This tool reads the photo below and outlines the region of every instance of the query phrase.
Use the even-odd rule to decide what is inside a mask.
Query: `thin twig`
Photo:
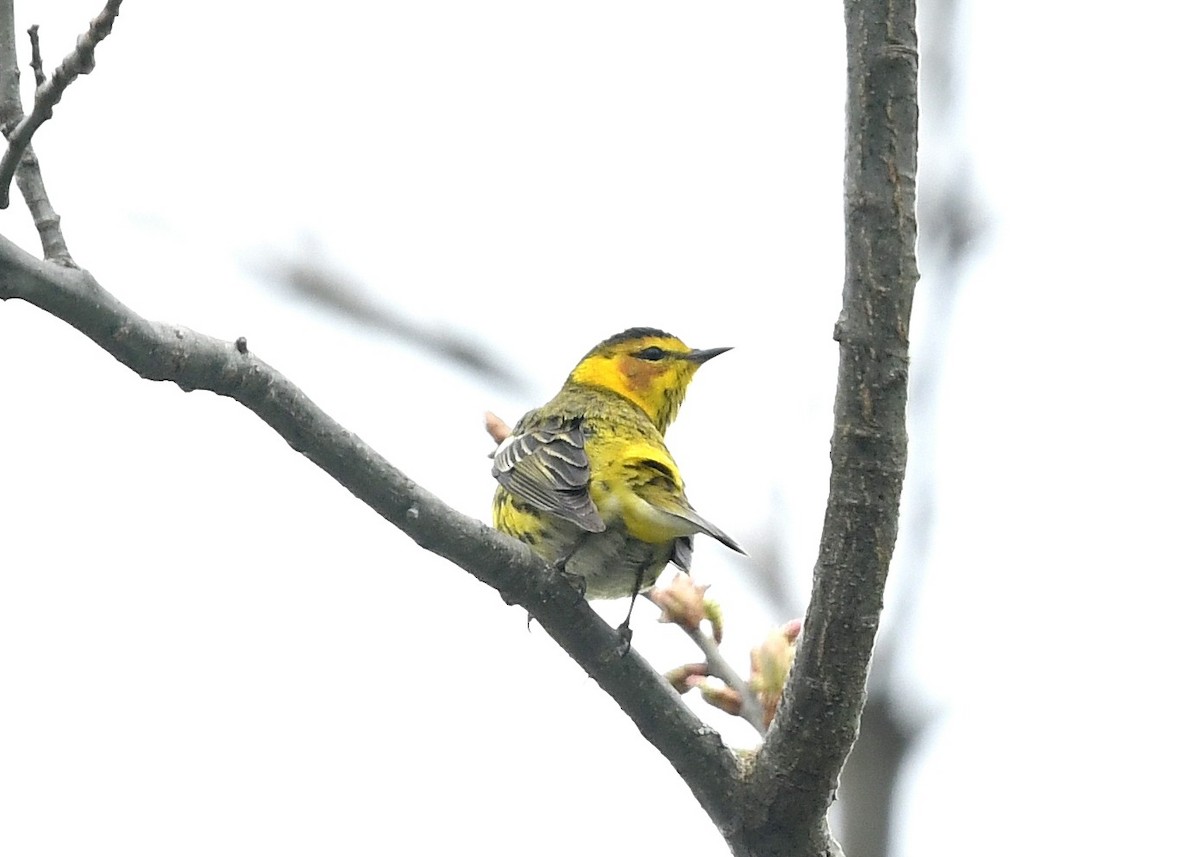
[[[33,24],[28,28],[27,32],[30,38],[31,46],[31,61],[30,65],[34,72],[36,85],[40,87],[46,81],[40,48],[39,25]]]
[[[0,209],[7,208],[10,201],[10,186],[22,156],[36,130],[51,117],[54,107],[61,99],[67,87],[81,75],[90,73],[95,68],[95,48],[110,33],[122,0],[108,0],[99,15],[92,20],[88,28],[77,40],[75,49],[69,53],[47,81],[37,87],[32,110],[8,135],[8,145],[0,161]]]
[[[725,660],[715,640],[699,628],[691,628],[681,624],[679,625],[705,656],[709,675],[719,679],[735,691],[741,697],[742,703],[739,715],[753,726],[762,735],[766,734],[765,716],[757,695],[749,687],[734,668]]]
[[[15,178],[16,183],[30,211],[42,245],[45,260],[70,268],[78,267],[71,256],[61,228],[61,219],[50,203],[42,176],[39,162],[31,146],[26,146]]]
[[[16,181],[30,211],[39,234],[45,259],[65,267],[76,267],[67,247],[58,216],[49,201],[42,177],[38,161],[31,145],[26,145],[17,165]],[[20,93],[19,82],[20,74],[17,60],[16,37],[12,0],[0,0],[0,128],[6,135],[25,119]]]

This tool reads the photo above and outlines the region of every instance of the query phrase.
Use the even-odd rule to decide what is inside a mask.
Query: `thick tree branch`
[[[182,328],[146,321],[119,302],[86,272],[39,261],[0,235],[0,299],[21,298],[72,325],[146,380],[172,381],[185,391],[206,390],[231,398],[250,409],[296,449],[422,547],[448,559],[498,591],[506,602],[522,605],[620,706],[648,739],[669,760],[720,828],[727,830],[736,824],[737,761],[716,733],[690,711],[663,678],[633,651],[621,658],[622,641],[614,629],[596,615],[573,586],[520,543],[452,509],[403,474],[352,433],[333,421],[287,378],[248,351],[243,341],[228,343]]]
[[[845,175],[846,271],[842,312],[834,332],[840,347],[830,490],[813,589],[800,647],[779,712],[767,737],[749,784],[747,835],[756,842],[756,854],[829,854],[841,852],[827,829],[826,812],[836,793],[838,775],[857,735],[871,653],[881,611],[884,585],[896,537],[899,502],[906,460],[905,414],[908,372],[908,327],[917,276],[915,198],[917,107],[917,54],[914,0],[845,0],[848,70],[846,171]]]
[[[110,33],[122,0],[107,0],[103,9],[91,22],[87,30],[77,38],[76,48],[67,55],[45,83],[37,87],[33,108],[28,116],[20,118],[14,127],[5,127],[8,145],[0,159],[0,209],[7,208],[10,200],[10,186],[23,154],[37,129],[51,117],[54,107],[61,99],[67,87],[82,74],[89,74],[95,68],[95,47]],[[10,32],[4,33],[6,37],[12,35],[13,21],[11,0],[5,0],[4,8],[0,9],[0,16],[7,18],[5,25]],[[15,67],[15,48],[9,55]],[[7,51],[8,46],[3,44],[2,49]]]
[[[976,250],[973,243],[986,229],[986,213],[979,207],[968,146],[950,130],[961,122],[963,61],[960,34],[966,0],[920,0],[921,67],[920,84],[923,166],[918,175],[919,257],[921,261],[922,338],[914,347],[908,411],[910,446],[899,541],[888,598],[890,637],[877,640],[859,738],[842,774],[838,797],[841,807],[843,844],[854,857],[883,857],[893,851],[906,766],[934,718],[928,709],[915,703],[912,685],[899,675],[896,665],[914,630],[938,512],[933,457],[938,445],[936,429],[941,379],[946,363],[942,352],[952,326],[957,299],[965,283],[964,269]]]

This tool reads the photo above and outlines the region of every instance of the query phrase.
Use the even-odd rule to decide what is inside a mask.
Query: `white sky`
[[[196,9],[129,3],[91,76],[76,82],[35,142],[74,257],[136,311],[248,344],[410,475],[457,507],[486,519],[492,487],[479,415],[488,407],[512,418],[549,396],[594,341],[636,323],[664,326],[695,346],[736,345],[699,375],[670,441],[697,507],[756,553],[779,526],[798,591],[805,593],[821,524],[836,351],[830,336],[840,299],[843,44],[839,5],[469,3],[339,4],[334,14],[215,2]],[[393,854],[412,844],[531,853],[721,853],[724,845],[684,786],[609,700],[539,630],[460,570],[426,556],[233,403],[139,380],[76,333],[24,304],[0,304],[0,852],[7,854]],[[970,148],[989,221],[953,319],[936,431],[939,516],[916,624],[901,667],[916,710],[936,719],[908,781],[901,855],[1158,851],[1191,834],[1189,780],[1196,766],[1192,614],[1196,600],[1194,435],[1197,192],[1190,36],[1200,15],[1179,4],[979,3],[965,22],[967,73],[961,142]],[[346,272],[403,312],[478,335],[532,382],[529,393],[488,389],[400,345],[287,302],[254,272],[303,250]],[[714,544],[699,544],[695,568],[726,604],[734,659],[779,618],[743,586],[753,567]],[[100,3],[19,4],[18,27],[40,22],[48,62],[61,57]],[[694,655],[646,609],[636,622],[636,645],[663,669]],[[29,217],[18,206],[0,215],[0,233],[35,248]],[[751,740],[739,725],[712,713],[732,742]]]

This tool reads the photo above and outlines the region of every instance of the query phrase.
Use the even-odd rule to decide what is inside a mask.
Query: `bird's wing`
[[[660,514],[674,520],[683,534],[699,532],[707,534],[738,553],[746,553],[730,536],[699,514],[687,500],[677,468],[666,451],[639,444],[630,450],[632,454],[626,463],[630,486],[637,495]],[[686,570],[690,564],[691,544],[681,546],[677,543],[673,550],[672,561]]]
[[[531,426],[521,426],[521,431],[512,435],[501,444],[494,455],[492,474],[505,489],[536,508],[558,516],[589,532],[605,531],[605,525],[588,491],[591,469],[584,447],[582,419],[565,420],[560,417],[552,417]]]

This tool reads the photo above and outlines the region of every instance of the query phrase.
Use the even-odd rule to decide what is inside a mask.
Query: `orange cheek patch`
[[[622,356],[618,362],[619,371],[623,375],[631,389],[640,392],[646,391],[655,377],[660,374],[659,367],[652,363],[629,356]]]

